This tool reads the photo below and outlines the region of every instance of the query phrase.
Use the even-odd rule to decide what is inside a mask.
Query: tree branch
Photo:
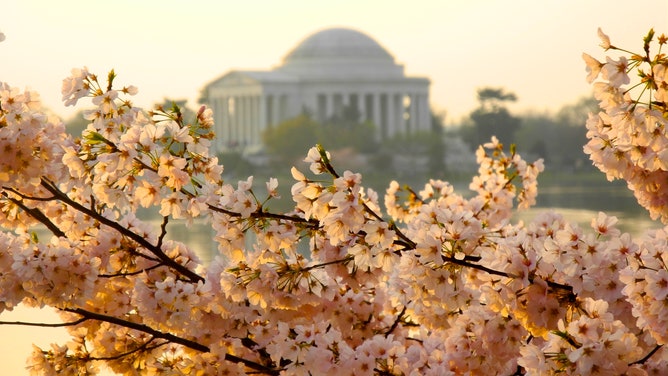
[[[38,221],[47,227],[55,236],[60,237],[66,237],[65,233],[61,230],[45,215],[37,208],[30,208],[25,205],[22,201],[15,198],[9,196],[6,192],[2,192],[2,195],[13,203],[18,206],[31,217]]]
[[[163,242],[165,235],[166,237],[167,232],[166,228],[169,220],[169,216],[163,216],[163,221],[161,225],[161,231],[160,235],[158,239],[158,242],[156,248],[161,249]]]
[[[643,364],[644,363],[655,354],[658,350],[662,348],[662,345],[657,345],[656,347],[649,352],[646,356],[639,360],[631,363],[629,365],[639,364]]]
[[[74,326],[82,323],[90,319],[84,317],[80,319],[72,322],[60,323],[52,323],[54,324],[46,323],[39,323],[31,322],[15,321],[11,322],[7,321],[0,321],[0,325],[7,325],[26,326],[45,327],[49,328]]]
[[[63,311],[77,314],[83,316],[83,320],[91,319],[106,322],[127,328],[143,332],[149,334],[155,338],[165,339],[166,340],[200,352],[210,352],[210,348],[195,341],[189,340],[169,333],[165,333],[154,329],[146,325],[125,320],[115,317],[101,314],[89,311],[79,308],[61,308]],[[268,367],[258,363],[229,354],[225,354],[225,359],[232,362],[241,364],[260,373],[271,375],[279,375],[281,370]]]
[[[385,336],[386,338],[396,329],[398,325],[401,321],[407,309],[407,305],[411,303],[410,300],[403,308],[389,329],[386,331]]]
[[[167,266],[175,270],[192,282],[204,281],[204,278],[168,257],[162,250],[149,242],[143,237],[129,230],[118,223],[107,218],[101,215],[95,211],[85,207],[72,199],[60,190],[52,183],[43,178],[41,185],[54,195],[58,199],[76,210],[88,215],[103,224],[112,228],[133,240],[156,256]]]
[[[516,278],[516,277],[508,273],[489,268],[484,266],[472,263],[466,260],[468,258],[461,260],[451,257],[442,256],[443,261],[458,265],[460,266],[467,267],[485,272],[489,274],[509,278]],[[558,289],[566,291],[571,297],[575,298],[572,286],[559,283],[548,280],[544,282],[550,287],[554,289]],[[529,282],[533,283],[533,278],[529,278]]]
[[[250,217],[256,219],[271,219],[282,220],[292,222],[300,223],[308,225],[313,228],[319,228],[319,221],[312,219],[307,219],[300,217],[274,213],[262,211],[261,209],[250,214]],[[208,204],[208,208],[213,211],[220,213],[225,214],[231,217],[241,217],[240,213],[233,212],[226,209],[215,206]]]
[[[442,256],[442,261],[447,262],[461,266],[466,267],[472,268],[478,270],[483,271],[489,274],[496,275],[509,278],[514,278],[510,275],[508,273],[499,271],[480,265],[469,262],[464,259],[460,260],[453,257]]]
[[[88,359],[99,361],[106,361],[117,360],[122,358],[144,350],[150,351],[165,345],[170,342],[164,342],[156,344],[152,346],[148,345],[156,339],[151,337],[150,339],[136,348],[123,353],[118,354],[114,356],[104,357],[91,357]]]

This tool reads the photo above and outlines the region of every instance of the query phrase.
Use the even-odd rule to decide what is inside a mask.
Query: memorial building
[[[405,77],[403,66],[396,63],[394,57],[376,41],[362,32],[345,28],[330,28],[315,33],[307,37],[285,56],[281,64],[272,70],[263,71],[249,70],[232,70],[203,87],[201,101],[213,109],[214,115],[216,139],[214,147],[218,152],[233,149],[249,153],[255,153],[262,150],[262,131],[306,112],[318,121],[323,122],[342,112],[346,105],[354,108],[360,117],[359,122],[370,121],[376,126],[378,139],[383,140],[396,134],[430,130],[429,79],[421,77]]]

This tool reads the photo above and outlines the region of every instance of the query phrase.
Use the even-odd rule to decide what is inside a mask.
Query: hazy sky
[[[281,63],[283,57],[305,37],[324,28],[338,26],[354,28],[367,34],[384,46],[406,70],[408,75],[425,76],[431,78],[431,102],[434,109],[447,112],[449,123],[467,114],[476,106],[476,89],[486,86],[502,87],[517,94],[519,99],[513,110],[554,110],[589,93],[581,57],[583,51],[602,56],[596,31],[599,26],[611,37],[613,44],[641,49],[641,39],[650,27],[668,34],[668,0],[617,1],[613,0],[446,0],[380,1],[340,0],[336,1],[270,0],[227,1],[119,0],[113,2],[73,0],[0,1],[0,29],[8,38],[0,44],[0,80],[22,88],[28,86],[39,91],[45,103],[57,113],[68,116],[73,110],[61,106],[59,85],[73,67],[85,66],[102,77],[111,67],[117,71],[119,83],[137,85],[141,91],[134,101],[140,105],[150,105],[167,97],[174,99],[187,98],[192,105],[205,84],[232,69],[269,69]]]

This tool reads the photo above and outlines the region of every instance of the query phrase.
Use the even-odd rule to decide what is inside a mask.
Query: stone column
[[[358,121],[364,121],[366,117],[366,109],[364,105],[365,101],[364,99],[366,95],[360,92],[360,93],[355,94],[357,95],[357,104],[356,104],[359,115],[359,117]]]
[[[388,137],[392,137],[395,133],[396,113],[396,106],[395,95],[387,92],[387,104],[386,108],[387,114],[386,128]]]
[[[372,94],[373,111],[372,118],[374,123],[377,128],[377,132],[379,136],[379,140],[382,140],[384,135],[383,136],[382,129],[383,125],[381,123],[382,120],[381,115],[381,109],[380,92],[376,92]]]
[[[248,96],[247,99],[248,103],[247,110],[247,115],[248,119],[247,124],[247,145],[251,145],[254,143],[255,133],[255,116],[254,112],[255,104],[255,96]]]
[[[244,126],[244,145],[247,146],[251,143],[252,131],[252,97],[247,95],[244,98],[244,119],[245,117]]]
[[[249,143],[252,145],[256,143],[257,135],[256,137],[257,131],[257,96],[254,95],[249,97]]]
[[[262,136],[267,127],[266,110],[266,103],[267,97],[263,93],[258,99],[258,125],[259,137],[258,144],[263,142]]]
[[[229,97],[222,97],[221,100],[220,105],[222,109],[223,116],[222,117],[222,123],[220,129],[220,135],[223,139],[223,144],[228,147],[230,139],[229,128],[230,121],[229,104]]]
[[[387,94],[387,109],[388,113],[387,122],[387,132],[389,137],[393,137],[397,132],[401,132],[401,107],[402,107],[399,103],[399,95],[395,93]]]
[[[420,127],[420,115],[418,110],[419,108],[418,94],[414,93],[410,95],[410,110],[409,125],[408,127],[409,131],[413,133],[421,130]]]
[[[395,94],[395,109],[397,112],[397,121],[395,125],[395,132],[402,134],[406,134],[406,120],[404,116],[406,109],[404,105],[404,94]]]
[[[245,114],[245,97],[240,95],[238,98],[238,105],[236,105],[236,111],[237,117],[236,130],[237,138],[239,145],[243,147],[245,144],[245,137],[244,130],[246,121]]]
[[[274,121],[274,126],[278,125],[281,121],[281,95],[279,94],[274,94],[274,99],[273,108],[274,112],[271,116],[273,121]]]
[[[428,101],[428,94],[422,94],[418,97],[419,109],[418,107],[420,122],[424,130],[427,131],[431,131],[431,116],[430,109]]]
[[[380,123],[382,136],[383,140],[389,136],[390,109],[390,95],[386,93],[379,93],[380,101]]]
[[[249,121],[248,114],[248,109],[249,105],[248,96],[244,95],[245,96],[241,96],[241,107],[240,116],[241,114],[239,125],[239,131],[241,143],[244,147],[247,146],[248,142]]]
[[[236,141],[236,128],[238,105],[236,96],[231,96],[226,99],[227,115],[227,122],[226,127],[227,141],[228,145],[233,146]]]
[[[252,97],[251,121],[252,119],[252,130],[251,145],[255,145],[259,144],[260,140],[260,132],[259,115],[258,110],[259,112],[259,105],[260,97],[256,95]]]
[[[239,131],[239,125],[241,121],[241,114],[242,116],[241,107],[241,97],[235,95],[233,105],[233,112],[231,128],[231,139],[235,146],[239,146],[241,138]]]
[[[267,127],[269,127],[273,126],[275,122],[274,113],[275,104],[274,103],[274,96],[272,95],[267,95],[266,98],[266,119]]]

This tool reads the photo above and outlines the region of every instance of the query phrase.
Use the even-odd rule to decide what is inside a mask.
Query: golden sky
[[[632,2],[616,0],[467,0],[361,1],[357,0],[315,1],[296,0],[194,1],[121,0],[112,2],[73,0],[33,0],[21,1],[1,0],[0,29],[7,37],[0,47],[0,80],[22,88],[28,86],[40,92],[45,103],[57,113],[67,117],[73,111],[60,105],[60,83],[73,67],[85,66],[102,77],[111,67],[117,71],[119,84],[134,84],[141,90],[134,102],[146,107],[165,98],[188,99],[193,107],[202,86],[231,69],[269,69],[280,64],[284,55],[311,33],[329,27],[350,27],[366,33],[386,48],[410,75],[430,77],[431,81],[431,104],[436,111],[446,111],[450,124],[468,114],[476,105],[476,89],[487,86],[502,87],[517,94],[519,100],[513,110],[554,110],[589,93],[581,52],[603,57],[596,31],[599,26],[611,37],[613,44],[640,50],[642,38],[650,27],[668,34],[668,0],[640,0]]]

